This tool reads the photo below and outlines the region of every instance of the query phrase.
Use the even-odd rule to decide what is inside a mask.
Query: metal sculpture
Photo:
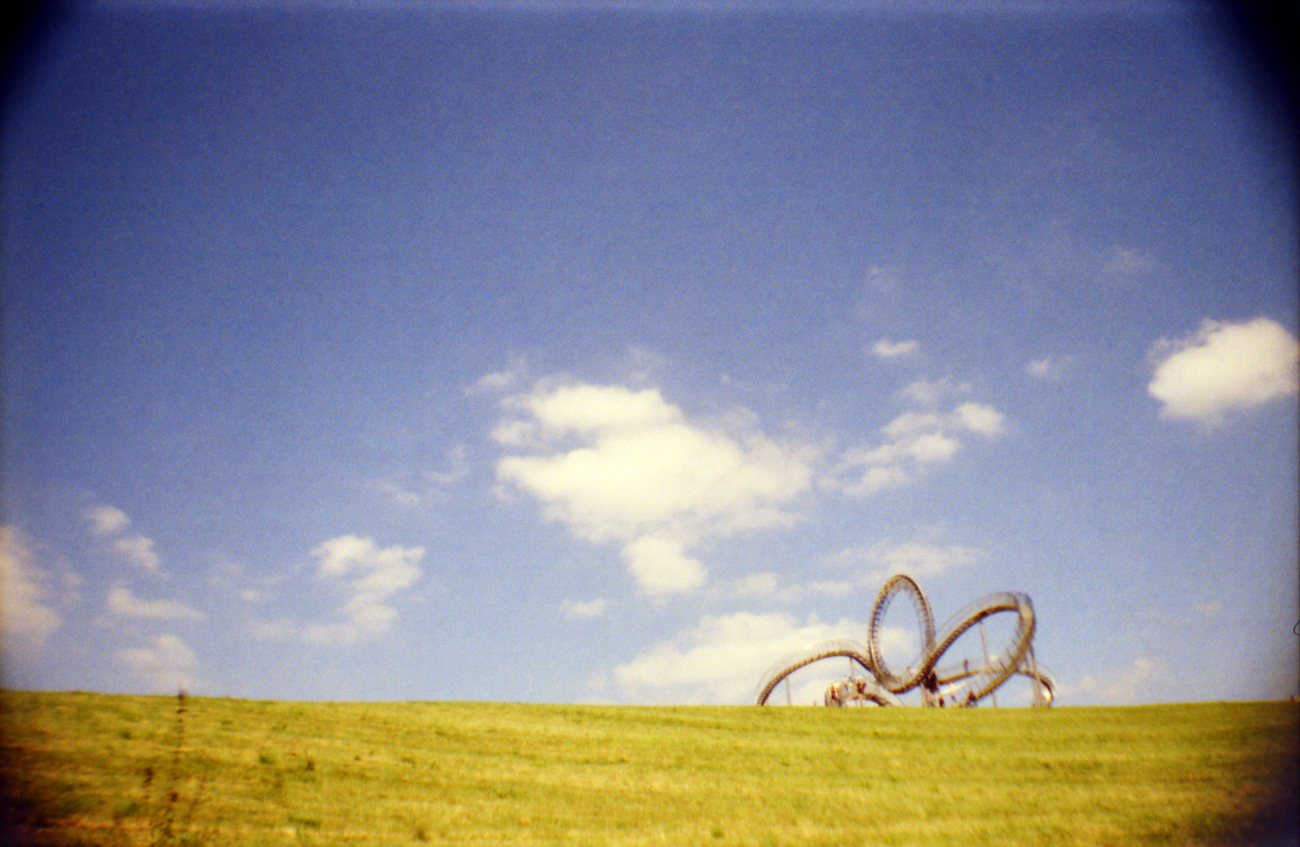
[[[929,602],[913,578],[900,574],[887,579],[873,606],[866,646],[847,640],[825,642],[781,660],[764,675],[758,688],[757,703],[764,706],[777,686],[797,670],[819,661],[836,657],[848,657],[853,671],[865,671],[830,685],[823,698],[826,705],[866,704],[903,705],[899,696],[919,687],[923,706],[971,706],[994,694],[995,690],[1014,675],[1026,676],[1033,685],[1033,706],[1049,706],[1054,698],[1056,685],[1049,672],[1035,661],[1032,645],[1036,622],[1030,597],[1020,592],[996,592],[967,605],[936,631]],[[879,642],[889,605],[899,593],[907,595],[916,610],[922,643],[920,653],[907,668],[896,672],[887,665]],[[962,635],[978,626],[984,651],[983,663],[965,661],[939,668],[938,662]],[[997,654],[989,655],[983,629],[984,620],[996,614],[1015,614],[1016,626],[1006,645]]]

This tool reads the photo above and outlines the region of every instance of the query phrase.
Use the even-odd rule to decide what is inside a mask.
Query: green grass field
[[[68,845],[508,844],[993,845],[1295,844],[1298,707],[1291,703],[1196,704],[1127,708],[981,709],[965,710],[696,707],[673,708],[451,703],[297,703],[187,697],[180,712],[177,698],[0,691],[7,816],[17,843]]]

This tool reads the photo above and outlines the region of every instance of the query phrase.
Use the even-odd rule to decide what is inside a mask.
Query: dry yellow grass
[[[286,703],[188,697],[179,714],[177,698],[2,692],[3,764],[16,836],[50,845],[227,845],[469,843],[481,844],[1031,845],[1295,843],[1269,840],[1293,832],[1298,713],[1292,703],[1192,704],[1134,708],[1063,708],[1047,710],[961,710],[698,707],[664,708],[450,703]]]

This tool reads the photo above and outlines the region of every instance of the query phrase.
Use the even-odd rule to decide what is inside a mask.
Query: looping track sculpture
[[[1056,684],[1048,671],[1035,661],[1032,645],[1036,624],[1031,599],[1021,592],[996,592],[967,605],[936,631],[929,601],[913,578],[900,574],[887,579],[873,606],[866,646],[847,640],[825,642],[781,660],[764,675],[758,688],[757,703],[764,706],[777,686],[797,670],[824,659],[843,657],[850,659],[852,669],[865,671],[863,676],[853,673],[846,679],[831,685],[824,696],[825,705],[846,705],[856,702],[883,705],[902,705],[899,695],[920,687],[923,706],[972,706],[985,698],[1014,675],[1026,676],[1033,684],[1034,706],[1049,706],[1054,698]],[[886,664],[880,645],[885,617],[891,602],[900,594],[908,596],[916,611],[922,643],[920,653],[908,667],[898,672]],[[960,637],[978,625],[983,642],[983,620],[998,613],[1016,614],[1016,626],[1008,642],[998,653],[990,655],[985,644],[983,664],[964,662],[941,667],[937,663]]]

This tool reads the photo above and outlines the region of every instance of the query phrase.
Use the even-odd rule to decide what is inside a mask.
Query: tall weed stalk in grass
[[[184,818],[178,822],[177,815],[182,809],[182,796],[181,787],[183,779],[182,761],[185,742],[185,717],[188,711],[185,702],[185,693],[183,689],[178,692],[174,734],[166,785],[160,801],[152,813],[150,823],[151,847],[197,847],[203,843],[202,833],[193,832],[193,820],[207,782],[206,774],[200,776],[196,788],[183,805]],[[145,806],[149,805],[149,797],[154,777],[154,768],[146,767],[144,773]],[[178,829],[184,833],[178,836]]]

